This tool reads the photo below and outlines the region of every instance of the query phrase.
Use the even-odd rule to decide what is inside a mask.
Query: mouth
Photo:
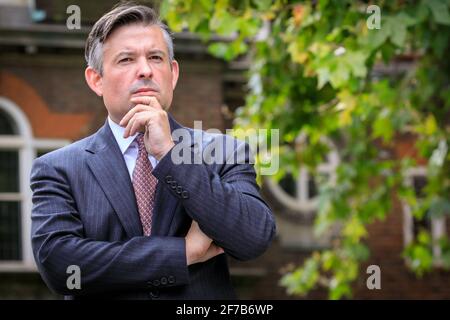
[[[132,94],[138,96],[150,95],[154,95],[158,94],[158,91],[150,88],[141,88],[137,90]]]

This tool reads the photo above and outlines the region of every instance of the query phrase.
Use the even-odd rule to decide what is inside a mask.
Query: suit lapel
[[[117,214],[126,232],[129,237],[139,236],[143,236],[142,225],[139,216],[131,180],[123,156],[110,128],[106,120],[105,124],[98,132],[92,142],[86,150],[92,155],[88,158],[87,163]],[[180,202],[170,191],[165,189],[167,187],[160,181],[158,181],[155,198],[155,203],[152,222],[152,235],[157,236],[164,236],[168,234],[172,222],[177,208]],[[171,132],[182,127],[179,123],[178,124],[169,113],[169,120]]]
[[[142,227],[137,209],[135,196],[130,177],[123,157],[119,147],[107,122],[96,135],[92,143],[86,150],[92,154],[88,158],[87,163],[117,214],[122,224],[125,231],[129,237],[139,236],[143,235]]]

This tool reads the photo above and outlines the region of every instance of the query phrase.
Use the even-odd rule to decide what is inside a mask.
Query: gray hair
[[[95,23],[87,39],[85,47],[85,58],[88,65],[97,71],[101,75],[103,75],[103,45],[114,30],[121,26],[132,24],[155,25],[161,28],[168,50],[170,63],[174,58],[173,42],[170,31],[166,25],[162,23],[158,15],[153,9],[143,5],[137,5],[130,3],[123,3],[125,4],[120,4],[104,15]]]

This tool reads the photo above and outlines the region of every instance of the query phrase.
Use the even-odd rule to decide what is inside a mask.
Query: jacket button
[[[175,283],[175,277],[171,275],[171,276],[168,277],[168,282],[171,284]]]
[[[171,175],[167,175],[165,178],[166,183],[170,184],[172,181],[172,176]]]
[[[171,189],[175,190],[178,186],[177,182],[174,180],[172,180],[171,183]]]
[[[159,286],[160,284],[160,280],[156,279],[153,281],[153,285],[155,286]]]
[[[178,186],[176,189],[176,193],[180,195],[182,193],[183,189],[181,186]]]
[[[168,281],[166,277],[162,277],[160,281],[161,285],[167,285]]]
[[[189,198],[189,194],[188,191],[183,191],[181,194],[182,198],[187,199]]]

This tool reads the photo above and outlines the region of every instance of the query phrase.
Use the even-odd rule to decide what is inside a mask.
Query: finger
[[[211,244],[211,245],[213,252],[216,255],[223,253],[224,253],[224,252],[223,248],[214,243]]]
[[[138,112],[144,111],[149,109],[148,105],[136,104],[133,108],[128,111],[127,113],[122,119],[119,124],[121,127],[126,126],[131,118]]]
[[[207,251],[201,260],[202,260],[202,262],[206,261],[220,254],[224,253],[223,249],[220,247],[214,244],[211,244]]]
[[[151,102],[157,98],[150,96],[139,96],[137,97],[133,97],[129,100],[133,103],[138,104],[151,105],[149,104],[153,103]]]
[[[147,105],[153,107],[157,109],[163,110],[163,109],[156,97],[152,96],[141,96],[137,97],[133,97],[131,98],[131,102],[139,104]]]
[[[146,123],[146,117],[144,116],[140,113],[139,113],[135,115],[133,123],[131,127],[130,134],[130,136],[132,136],[136,133],[141,131],[144,132]]]
[[[134,120],[134,118],[131,118],[128,122],[125,129],[124,133],[124,137],[125,139],[129,137],[130,136],[131,128],[133,124]]]
[[[124,132],[124,137],[127,138],[130,136],[133,136],[137,131],[135,125],[136,127],[136,122],[140,119],[140,112],[138,112],[129,120]],[[139,126],[140,124],[140,122],[138,122],[137,125]],[[138,126],[138,131],[139,129],[139,127]]]

